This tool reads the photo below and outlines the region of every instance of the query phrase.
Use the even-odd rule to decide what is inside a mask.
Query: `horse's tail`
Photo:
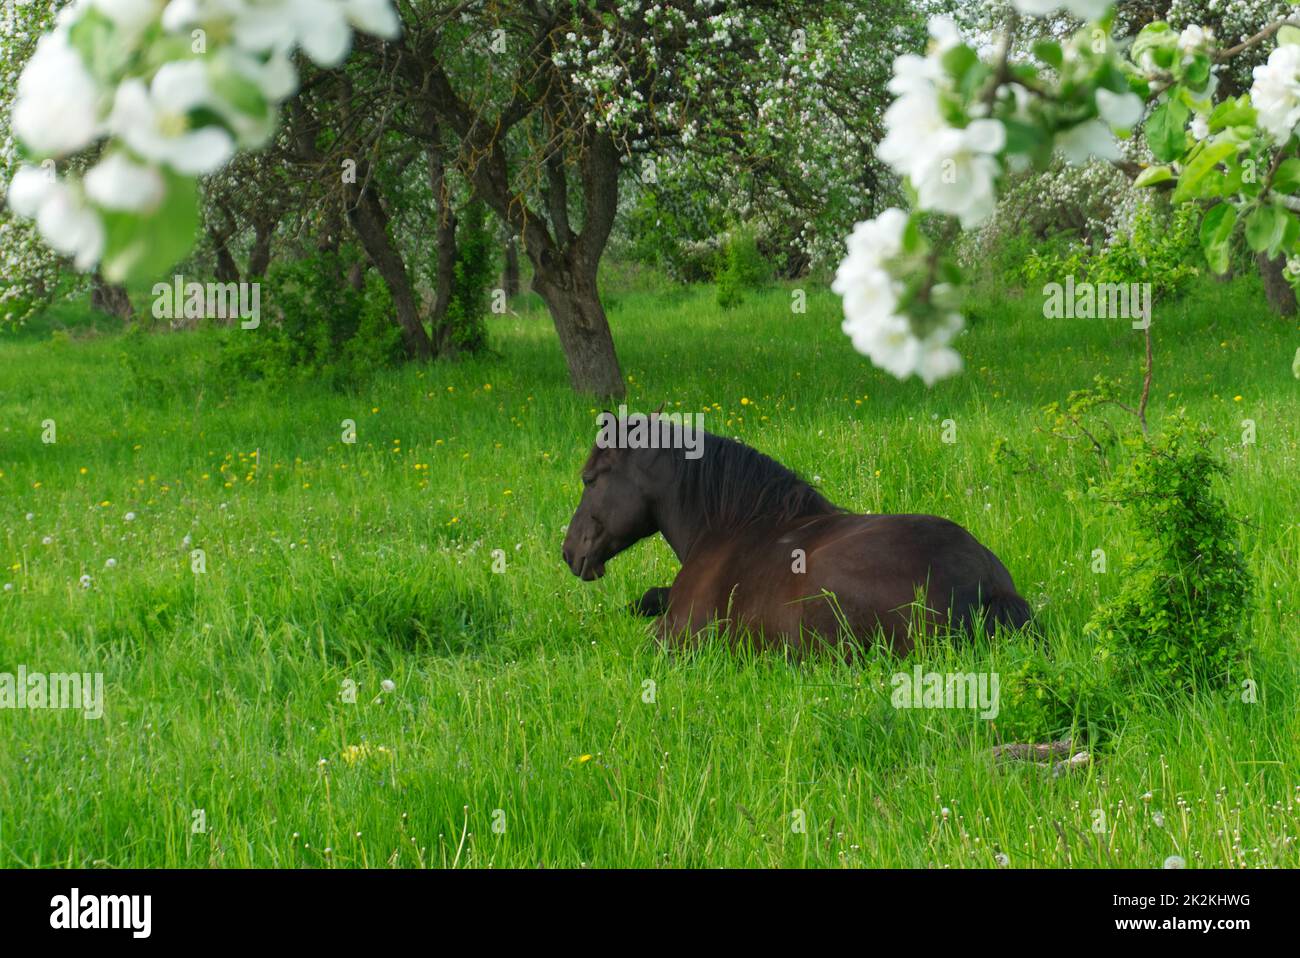
[[[997,591],[990,594],[984,594],[978,589],[973,589],[964,597],[966,601],[955,603],[959,610],[957,624],[960,629],[969,634],[975,634],[978,626],[982,627],[983,634],[991,636],[998,625],[1005,630],[1020,630],[1033,625],[1033,612],[1027,601],[1016,592]]]
[[[983,608],[987,630],[991,632],[996,625],[1000,625],[1007,629],[1020,630],[1033,623],[1032,609],[1026,600],[1015,592],[993,595],[983,602]]]

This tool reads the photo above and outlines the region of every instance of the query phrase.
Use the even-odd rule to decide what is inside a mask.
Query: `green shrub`
[[[1153,296],[1177,296],[1189,279],[1198,274],[1203,263],[1197,231],[1199,210],[1181,207],[1169,215],[1163,215],[1149,204],[1138,207],[1127,229],[1098,250],[1081,243],[1064,244],[1056,243],[1028,249],[1011,275],[1013,280],[1032,288],[1073,276],[1080,282],[1125,284],[1137,282],[1150,282]]]
[[[359,291],[347,281],[348,268],[359,254],[347,249],[340,252],[320,252],[298,261],[275,264],[262,284],[263,323],[255,330],[232,330],[222,349],[218,370],[227,381],[242,382],[257,381],[280,382],[314,379],[339,387],[366,379],[374,371],[395,362],[401,353],[401,333],[394,320],[390,294],[381,279],[371,271]]]
[[[485,209],[481,203],[472,203],[462,211],[457,228],[457,254],[453,269],[452,288],[444,324],[436,333],[440,349],[455,352],[476,352],[487,346],[485,321],[489,308],[490,292],[496,281],[496,239],[485,224]]]
[[[750,229],[742,228],[733,232],[727,243],[723,268],[717,278],[717,302],[720,307],[729,309],[741,304],[744,299],[744,292],[761,288],[770,278],[770,268],[759,249],[756,237]]]
[[[1044,743],[1068,738],[1078,745],[1101,746],[1117,733],[1126,711],[1125,701],[1104,674],[1085,671],[1073,664],[1055,662],[1045,650],[1035,647],[1012,648],[1006,651],[1011,655],[1011,663],[999,667],[999,711],[995,723],[998,741]]]
[[[1251,579],[1236,539],[1235,523],[1213,481],[1225,470],[1208,448],[1213,434],[1207,427],[1193,427],[1180,418],[1173,418],[1166,433],[1156,442],[1143,437],[1128,440],[1131,456],[1101,488],[1101,494],[1130,512],[1133,522],[1133,555],[1126,561],[1120,593],[1097,611],[1086,627],[1097,635],[1101,651],[1125,677],[1150,676],[1161,684],[1181,688],[1220,683],[1244,655],[1244,637],[1239,633],[1251,590]]]

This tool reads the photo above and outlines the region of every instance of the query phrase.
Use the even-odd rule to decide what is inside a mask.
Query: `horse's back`
[[[857,645],[880,633],[897,653],[909,651],[913,628],[947,625],[971,632],[979,619],[990,632],[995,624],[1018,629],[1029,620],[1029,605],[1018,595],[1006,567],[968,531],[953,521],[926,514],[867,514],[833,513],[791,520],[771,527],[753,527],[708,541],[684,565],[670,596],[670,627],[694,630],[709,618],[725,618],[760,635],[762,644],[803,646],[807,633]]]

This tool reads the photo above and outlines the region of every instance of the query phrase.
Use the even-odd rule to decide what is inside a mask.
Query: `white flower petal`
[[[212,172],[224,165],[234,155],[235,145],[229,133],[220,127],[207,126],[174,138],[167,159],[168,165],[179,172],[190,175],[199,175]]]
[[[1096,91],[1095,99],[1100,115],[1110,126],[1120,129],[1131,129],[1140,121],[1143,111],[1143,103],[1140,97],[1130,91],[1118,94],[1103,88]]]
[[[36,217],[41,206],[56,188],[57,180],[53,170],[24,164],[15,174],[11,182],[6,198],[6,203],[16,214],[31,219]]]
[[[42,204],[37,217],[37,226],[43,238],[56,251],[73,257],[76,268],[86,270],[98,262],[104,246],[104,227],[97,214],[83,203],[70,186],[59,182]]]
[[[98,115],[101,92],[77,51],[69,44],[65,30],[57,30],[42,37],[19,78],[11,122],[14,135],[35,153],[46,156],[61,155],[78,151],[93,141],[98,135]]]
[[[347,18],[356,28],[364,32],[387,39],[394,39],[401,34],[401,21],[389,0],[346,0]]]
[[[151,22],[157,14],[160,4],[157,0],[91,0],[91,5],[106,16],[120,29],[131,33],[135,33]]]
[[[314,2],[310,0],[294,0],[300,11],[300,17],[296,25],[300,44],[309,57],[318,65],[324,67],[338,66],[346,56],[351,46],[351,33],[341,5],[336,2]]]
[[[150,99],[155,109],[175,114],[183,114],[211,101],[206,62],[198,59],[168,62],[156,71],[150,86]]]
[[[162,178],[156,169],[134,163],[120,152],[111,154],[86,173],[84,180],[87,197],[99,206],[106,209],[133,211],[146,211],[156,207],[161,200],[165,190]]]
[[[1103,160],[1117,160],[1122,157],[1119,148],[1105,123],[1098,119],[1093,119],[1077,125],[1056,135],[1054,145],[1072,165],[1083,165],[1091,158]]]

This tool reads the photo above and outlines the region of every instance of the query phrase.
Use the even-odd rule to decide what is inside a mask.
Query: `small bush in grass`
[[[1147,675],[1166,685],[1183,688],[1220,683],[1244,655],[1244,639],[1239,632],[1253,585],[1236,538],[1236,524],[1214,482],[1224,469],[1208,448],[1213,435],[1207,426],[1193,427],[1178,416],[1157,441],[1142,437],[1127,440],[1131,455],[1101,489],[1101,495],[1125,509],[1133,518],[1134,549],[1124,566],[1120,593],[1099,609],[1086,627],[1097,635],[1102,653],[1124,676]]]
[[[770,273],[769,267],[758,247],[757,239],[752,231],[743,228],[734,232],[727,245],[723,268],[717,278],[717,302],[720,307],[730,309],[743,303],[745,291],[761,288],[768,280]]]
[[[489,310],[490,292],[496,281],[495,238],[485,223],[485,210],[482,204],[472,203],[463,211],[457,232],[457,254],[453,269],[453,280],[443,328],[435,331],[440,352],[471,353],[482,350],[486,345],[485,320]]]
[[[347,280],[348,267],[357,256],[346,252],[319,252],[302,260],[274,265],[263,285],[264,322],[255,330],[233,330],[225,344],[219,366],[224,379],[236,382],[258,381],[322,380],[335,387],[363,380],[376,370],[393,363],[401,354],[401,333],[393,319],[393,308],[389,291],[377,275],[369,272],[361,289],[355,289]]]
[[[1015,280],[1032,290],[1052,282],[1062,282],[1071,275],[1080,282],[1100,284],[1151,283],[1152,295],[1164,299],[1177,296],[1204,265],[1198,236],[1199,210],[1188,208],[1164,216],[1149,206],[1141,206],[1134,214],[1127,230],[1095,249],[1084,244],[1045,244],[1027,251],[1013,275]]]
[[[1077,664],[1055,661],[1043,648],[1012,649],[1010,663],[1000,666],[1000,690],[999,713],[994,722],[999,742],[1048,742],[1068,739],[1078,746],[1104,747],[1119,730],[1130,703],[1104,672]]]

